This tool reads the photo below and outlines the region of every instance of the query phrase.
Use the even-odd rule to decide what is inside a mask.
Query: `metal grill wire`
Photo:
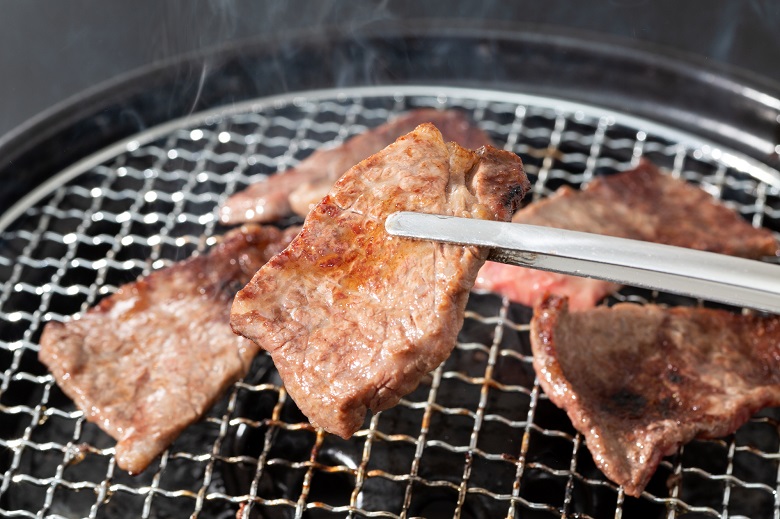
[[[780,412],[764,410],[728,439],[695,441],[664,461],[641,499],[627,497],[595,468],[582,438],[540,390],[531,366],[528,323],[530,310],[488,294],[473,294],[454,354],[397,407],[373,416],[352,440],[345,441],[313,429],[293,405],[264,354],[257,358],[253,375],[235,385],[201,422],[191,427],[143,474],[132,478],[114,465],[113,442],[75,409],[37,359],[37,341],[44,323],[84,310],[123,283],[209,247],[224,230],[214,219],[215,209],[231,193],[298,162],[316,148],[337,143],[387,120],[390,115],[419,106],[463,109],[502,146],[521,155],[533,184],[533,200],[546,196],[565,183],[577,187],[596,176],[624,169],[644,156],[720,198],[754,224],[780,230],[780,190],[720,161],[716,148],[694,148],[611,115],[557,109],[555,100],[514,101],[497,93],[495,101],[452,95],[411,95],[399,90],[395,96],[356,92],[326,96],[298,96],[232,114],[195,118],[148,144],[130,143],[123,151],[53,190],[4,231],[0,244],[0,512],[8,517],[232,517],[427,517],[780,517]],[[625,288],[616,299],[664,302],[664,295]]]

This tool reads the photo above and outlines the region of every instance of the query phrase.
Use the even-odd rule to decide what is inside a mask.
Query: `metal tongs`
[[[633,240],[539,226],[409,212],[397,212],[387,218],[385,226],[388,233],[397,236],[491,248],[488,260],[554,272],[599,279],[775,313],[780,313],[780,265],[677,247]]]

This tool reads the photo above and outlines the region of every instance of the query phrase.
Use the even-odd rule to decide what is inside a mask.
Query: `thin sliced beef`
[[[597,178],[580,192],[564,186],[549,198],[527,206],[513,217],[513,222],[546,226],[660,243],[750,258],[776,254],[778,244],[769,230],[752,227],[736,213],[713,199],[709,194],[692,185],[664,174],[648,161],[642,161],[637,168],[610,176]],[[527,306],[534,306],[548,293],[568,296],[570,309],[577,310],[593,307],[599,300],[620,287],[612,283],[489,262],[480,271],[475,287],[497,292]]]
[[[551,296],[537,307],[531,325],[531,338],[534,366],[541,385],[552,402],[566,410],[575,428],[583,434],[596,465],[614,482],[623,486],[628,495],[639,496],[662,458],[696,437],[714,438],[730,434],[763,407],[780,405],[780,317],[732,314],[726,311],[700,308],[645,306],[623,303],[610,308],[602,306],[586,311],[569,313],[565,298]]]
[[[444,141],[434,125],[425,124],[349,170],[307,217],[300,235],[281,253],[264,266],[236,297],[230,318],[234,330],[269,351],[290,395],[313,424],[346,438],[360,428],[368,410],[388,409],[416,387],[422,377],[446,358],[455,345],[469,291],[488,250],[390,237],[383,228],[386,217],[395,211],[404,210],[508,221],[529,185],[518,156],[487,146],[474,152]]]
[[[251,225],[235,230],[209,252],[154,272],[138,281],[124,285],[78,319],[47,323],[41,338],[39,358],[51,371],[60,387],[92,421],[117,440],[116,457],[118,466],[132,473],[140,472],[180,434],[185,427],[199,418],[232,382],[243,376],[258,350],[255,344],[232,333],[229,324],[229,311],[234,295],[269,258],[283,249],[294,235],[294,231],[283,231]]]
[[[453,141],[469,149],[475,149],[492,143],[488,135],[471,123],[462,112],[454,110],[417,109],[404,114],[380,126],[352,138],[341,145],[331,149],[317,150],[295,167],[269,177],[266,181],[256,183],[229,198],[220,211],[220,218],[223,223],[230,224],[250,221],[271,222],[288,215],[292,211],[304,217],[326,195],[336,180],[350,168],[362,160],[379,151],[422,123],[430,122],[440,130],[446,141]]]

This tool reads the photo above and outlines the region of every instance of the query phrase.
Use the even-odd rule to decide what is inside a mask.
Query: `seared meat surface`
[[[535,309],[531,330],[534,367],[542,387],[553,403],[566,410],[575,428],[583,434],[596,465],[614,482],[623,486],[628,495],[639,496],[663,457],[695,437],[716,438],[732,433],[762,407],[780,405],[780,316],[739,315],[720,310],[680,307],[670,309],[652,305],[642,306],[627,303],[570,313],[565,298],[551,296]]]
[[[642,161],[637,168],[610,176],[597,178],[580,192],[564,186],[551,197],[523,208],[513,218],[514,222],[560,228],[666,244],[750,258],[776,254],[778,244],[769,230],[752,227],[736,213],[715,201],[709,194],[694,186],[664,174],[648,161]],[[517,302],[533,307],[548,293],[568,296],[570,309],[577,310],[589,308],[620,286],[607,282],[488,262],[480,272],[475,286],[500,293]]]
[[[296,233],[253,225],[234,230],[209,252],[154,272],[138,281],[124,285],[78,319],[47,323],[41,338],[39,358],[51,371],[60,387],[92,421],[117,440],[116,453],[117,465],[132,473],[139,473],[178,436],[183,429],[202,415],[232,382],[243,376],[258,350],[255,344],[232,333],[229,324],[229,311],[234,295],[269,258],[283,249]]]
[[[461,112],[454,110],[417,109],[404,114],[378,127],[367,131],[350,139],[341,145],[331,149],[317,150],[295,167],[270,177],[266,181],[256,183],[230,197],[220,211],[220,218],[223,223],[230,224],[250,221],[271,222],[288,215],[292,211],[304,217],[326,195],[336,180],[350,168],[362,160],[379,151],[402,135],[406,134],[422,123],[430,122],[440,130],[446,141],[453,141],[466,148],[473,149],[492,144],[488,135],[471,123]]]
[[[268,262],[236,296],[230,320],[234,330],[270,352],[289,394],[313,424],[346,438],[361,427],[368,409],[377,411],[391,407],[417,386],[421,378],[450,355],[463,321],[465,304],[478,269],[486,259],[487,250],[390,237],[383,229],[387,215],[404,210],[508,221],[529,185],[518,156],[487,146],[474,152],[445,141],[432,124],[425,124],[349,170],[308,216],[300,234],[287,249]]]

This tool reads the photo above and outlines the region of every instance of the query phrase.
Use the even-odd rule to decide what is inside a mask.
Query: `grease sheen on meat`
[[[609,176],[596,178],[581,192],[564,186],[548,199],[533,203],[519,211],[513,218],[513,222],[560,228],[653,242],[749,258],[774,255],[777,250],[777,242],[769,230],[753,227],[735,212],[717,202],[706,192],[692,185],[663,173],[650,162],[643,160],[637,168]],[[568,296],[571,310],[591,308],[602,298],[618,289],[619,285],[608,282],[489,262],[481,270],[476,283],[476,287],[497,292],[528,306],[534,306],[548,293]]]
[[[740,315],[721,310],[682,307],[672,308],[624,303],[610,308],[601,306],[587,311],[570,313],[565,298],[551,296],[535,309],[531,330],[534,366],[542,387],[553,403],[566,410],[575,428],[582,433],[597,465],[608,478],[623,486],[628,495],[639,496],[655,471],[662,457],[671,454],[681,445],[697,437],[715,438],[730,434],[763,407],[780,405],[780,316]]]
[[[487,134],[470,122],[462,112],[455,110],[417,109],[401,115],[384,124],[353,137],[335,148],[317,150],[295,167],[270,177],[265,181],[256,183],[230,197],[220,211],[221,222],[229,224],[250,221],[271,222],[288,215],[292,211],[304,217],[327,194],[335,181],[351,167],[390,144],[399,137],[411,131],[419,125],[428,122],[434,124],[442,133],[446,141],[453,141],[466,148],[473,149],[492,144]]]
[[[423,124],[385,149],[363,161],[346,173],[308,216],[300,234],[287,249],[267,263],[235,298],[231,319],[232,328],[269,351],[290,395],[311,422],[343,437],[351,436],[363,423],[367,409],[380,410],[391,407],[416,387],[422,377],[446,358],[455,345],[469,291],[488,250],[390,237],[383,227],[388,214],[404,210],[508,221],[529,185],[518,156],[488,146],[474,152],[444,141],[439,131],[431,124]]]
[[[274,228],[251,225],[233,231],[209,252],[154,272],[138,281],[124,285],[78,319],[47,323],[41,338],[39,358],[51,371],[60,387],[92,421],[117,440],[116,453],[117,465],[132,473],[139,473],[178,436],[185,427],[199,418],[231,383],[243,376],[258,350],[255,344],[232,333],[229,324],[229,311],[234,295],[269,258],[284,248],[294,235],[294,230],[283,232]]]

